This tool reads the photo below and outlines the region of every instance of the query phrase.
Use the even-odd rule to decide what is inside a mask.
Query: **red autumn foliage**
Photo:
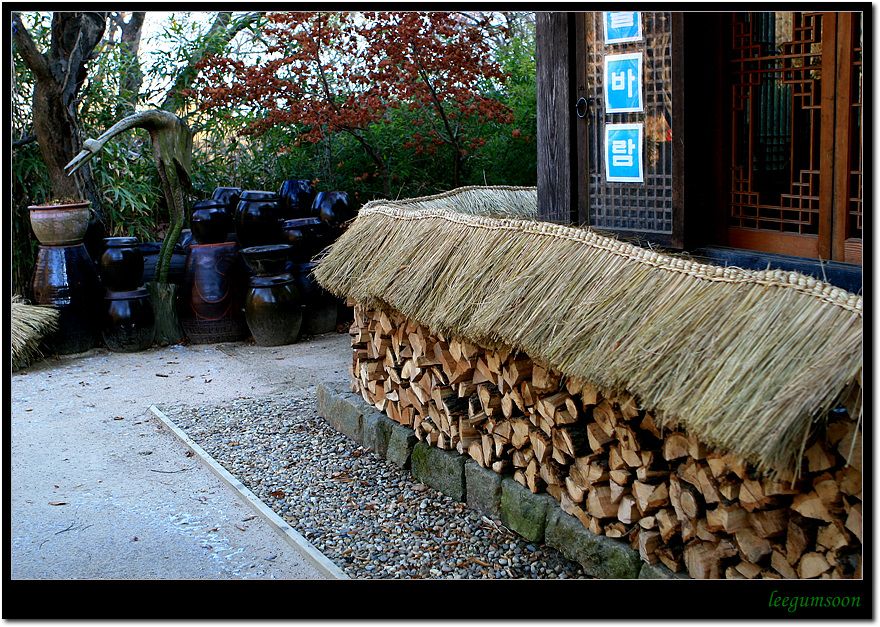
[[[200,110],[223,110],[232,107],[250,106],[260,113],[246,132],[258,135],[277,125],[293,126],[300,133],[296,140],[318,142],[329,134],[340,132],[354,136],[374,163],[388,191],[390,179],[386,156],[371,132],[371,126],[386,120],[389,108],[407,107],[417,113],[403,147],[416,151],[435,152],[442,144],[451,149],[454,178],[457,185],[469,151],[478,148],[485,140],[467,134],[465,121],[511,123],[511,110],[481,92],[489,83],[501,84],[505,77],[490,55],[490,47],[480,26],[466,23],[449,12],[287,12],[270,14],[263,35],[269,43],[269,58],[250,64],[224,57],[210,57],[199,63],[200,77],[190,95],[194,95]]]

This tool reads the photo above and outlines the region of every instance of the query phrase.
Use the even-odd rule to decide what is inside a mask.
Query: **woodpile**
[[[659,563],[695,578],[861,578],[862,526],[861,430],[844,411],[835,412],[827,427],[807,446],[799,479],[775,482],[758,474],[752,465],[733,453],[715,451],[680,429],[660,429],[653,416],[626,392],[613,393],[565,376],[519,352],[504,347],[488,349],[457,338],[447,338],[394,312],[364,309],[354,304],[352,386],[366,401],[398,423],[411,428],[422,442],[470,456],[481,466],[508,475],[534,493],[546,491],[558,500],[562,510],[578,518],[591,532],[625,540],[648,563]]]

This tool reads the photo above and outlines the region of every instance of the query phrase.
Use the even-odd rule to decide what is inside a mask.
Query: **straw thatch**
[[[614,391],[629,390],[666,425],[680,424],[709,445],[739,453],[766,473],[797,472],[807,439],[851,385],[862,383],[862,298],[797,272],[753,271],[707,265],[630,245],[588,230],[526,219],[496,218],[492,200],[498,195],[506,215],[517,215],[507,206],[519,202],[530,210],[537,197],[534,188],[469,190],[430,198],[429,203],[373,201],[364,206],[355,221],[319,261],[314,275],[327,290],[368,307],[391,308],[445,335],[464,338],[490,347],[497,343],[516,348],[562,372]]]
[[[42,357],[40,347],[43,340],[46,336],[57,329],[59,317],[59,312],[54,308],[38,306],[27,304],[21,296],[14,296],[12,302],[11,314],[12,370],[14,371],[27,366],[33,361]]]

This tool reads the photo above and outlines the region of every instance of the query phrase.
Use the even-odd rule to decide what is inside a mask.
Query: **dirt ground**
[[[133,353],[115,353],[102,348],[71,356],[49,357],[11,375],[9,424],[10,490],[7,501],[10,522],[12,579],[306,579],[323,577],[196,457],[148,409],[155,404],[216,404],[239,397],[261,397],[279,394],[313,394],[320,381],[347,380],[351,354],[348,334],[331,333],[281,347],[261,347],[249,342],[202,345],[176,345]]]

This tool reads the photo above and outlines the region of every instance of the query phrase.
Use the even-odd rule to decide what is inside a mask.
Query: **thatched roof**
[[[810,433],[854,384],[860,385],[862,365],[862,298],[802,274],[778,271],[752,271],[708,265],[630,245],[585,229],[534,221],[535,188],[473,188],[404,202],[376,201],[364,205],[355,221],[318,262],[315,277],[329,291],[367,306],[393,309],[441,333],[490,346],[498,342],[520,350],[562,372],[613,391],[629,390],[666,425],[680,424],[708,444],[739,453],[765,472],[796,472]]]

